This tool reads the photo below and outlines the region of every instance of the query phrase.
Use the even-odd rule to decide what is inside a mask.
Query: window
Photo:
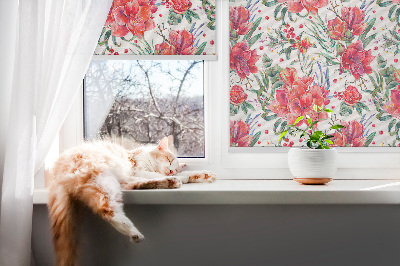
[[[217,18],[216,38],[218,61],[206,61],[196,65],[196,69],[202,73],[201,81],[204,85],[203,96],[203,124],[204,129],[202,141],[203,150],[197,150],[198,154],[194,155],[183,150],[179,156],[192,157],[179,160],[188,163],[192,169],[203,169],[215,171],[221,179],[287,179],[291,178],[287,163],[287,149],[270,147],[234,148],[230,147],[230,127],[229,123],[230,117],[229,46],[229,1],[217,1]],[[369,147],[355,150],[351,148],[341,148],[339,152],[338,171],[335,178],[356,179],[391,179],[400,177],[400,153],[395,148]],[[66,121],[60,135],[60,150],[74,146],[84,138],[82,125],[85,125],[85,134],[86,138],[97,137],[98,131],[87,120],[83,121],[83,111],[90,112],[89,90],[94,79],[92,81],[86,80],[86,87],[85,108],[83,108],[83,98],[78,99]],[[93,61],[91,69],[95,69],[99,63],[108,65],[118,70],[117,72],[129,71],[129,65],[138,66],[134,65],[141,62],[146,69],[153,62],[148,60],[142,61],[107,61]],[[94,115],[99,119],[96,123],[98,128],[102,129],[99,124],[105,122],[110,110],[119,106],[110,104],[98,112],[86,113],[86,116]],[[164,69],[164,64],[170,65],[172,61],[156,61],[161,63],[157,68]],[[129,101],[137,102],[143,98],[137,96],[128,96]],[[158,100],[165,100],[166,93],[159,91]],[[160,133],[150,140],[156,142],[164,133]],[[118,135],[118,127],[114,126],[110,133]],[[154,82],[158,84],[165,81],[158,77]],[[193,76],[187,86],[197,82]],[[143,133],[141,141],[145,142],[149,140]],[[193,96],[191,90],[187,89],[187,96]],[[95,59],[108,59],[110,58],[99,56]],[[100,111],[106,111],[104,115],[99,115]],[[124,134],[130,134],[128,129]],[[147,93],[147,100],[151,99]],[[185,61],[188,65],[191,61]],[[100,93],[98,96],[105,96]],[[124,82],[121,78],[119,82]],[[108,131],[103,128],[103,132]],[[142,129],[142,133],[147,131]]]
[[[203,72],[204,62],[197,60],[163,60],[159,61],[149,60],[93,60],[86,75],[84,89],[84,139],[117,138],[127,147],[139,144],[155,144],[165,136],[170,136],[170,141],[173,145],[172,149],[177,151],[178,157],[203,158],[205,153],[204,148],[204,91]]]

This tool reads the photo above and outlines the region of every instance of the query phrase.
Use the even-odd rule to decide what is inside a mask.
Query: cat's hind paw
[[[145,239],[143,235],[141,233],[138,233],[130,235],[130,238],[131,242],[139,243],[140,242],[144,240]]]

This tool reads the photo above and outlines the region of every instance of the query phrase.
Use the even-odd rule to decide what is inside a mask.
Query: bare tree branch
[[[202,61],[193,61],[187,69],[184,74],[180,82],[179,88],[177,93],[175,103],[174,110],[174,114],[176,114],[176,111],[180,96],[182,91],[183,85],[187,77],[187,76],[190,72],[193,67],[197,64],[201,62]]]
[[[149,70],[147,69],[146,71],[144,68],[140,63],[138,59],[137,62],[137,63],[140,68],[141,68],[144,73],[145,74],[148,85],[149,92],[155,107],[157,111],[161,116],[162,114],[162,113],[160,109],[156,99],[153,92],[149,76],[148,72]]]

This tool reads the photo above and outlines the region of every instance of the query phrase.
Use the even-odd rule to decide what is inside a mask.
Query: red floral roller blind
[[[195,56],[199,57],[215,55],[215,0],[114,0],[94,54],[99,55],[172,55]]]
[[[327,118],[319,127],[323,131],[328,130],[330,125],[340,123],[346,127],[333,133],[333,145],[350,147],[375,146],[400,146],[400,0],[232,0],[230,4],[229,16],[230,20],[230,143],[231,147],[264,146],[304,146],[304,140],[298,136],[289,136],[278,142],[280,133],[285,125],[291,124],[300,116],[316,118],[315,106],[332,109],[336,113],[330,117],[326,112],[320,112],[320,118]],[[303,119],[298,123],[308,124],[307,120]]]

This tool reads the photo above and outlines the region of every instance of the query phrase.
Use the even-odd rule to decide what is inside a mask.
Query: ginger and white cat
[[[117,230],[137,243],[145,238],[124,213],[121,188],[126,190],[139,189],[164,189],[181,187],[182,183],[201,182],[214,182],[216,177],[213,173],[206,171],[182,171],[184,166],[179,164],[177,159],[168,148],[168,138],[163,138],[157,146],[145,146],[129,151],[118,144],[106,141],[87,143],[63,153],[56,162],[52,170],[54,181],[49,190],[49,201],[48,205],[53,237],[53,242],[58,266],[69,266],[76,265],[77,257],[77,245],[75,228],[76,224],[76,202],[82,202],[108,222]]]

